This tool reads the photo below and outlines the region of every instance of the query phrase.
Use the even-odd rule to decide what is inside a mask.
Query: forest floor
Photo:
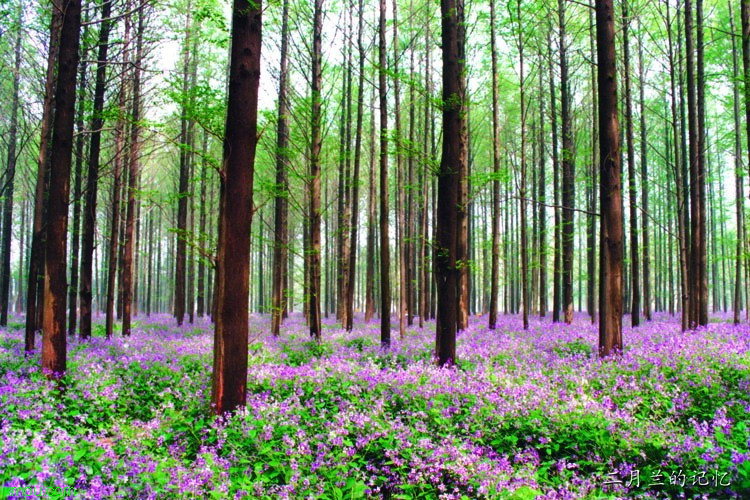
[[[41,375],[39,356],[24,358],[22,317],[0,332],[0,487],[30,486],[65,487],[77,498],[474,498],[695,497],[745,497],[750,493],[750,325],[732,326],[725,317],[716,317],[706,330],[681,334],[677,320],[661,315],[637,329],[624,328],[625,351],[620,359],[602,361],[596,356],[597,330],[582,314],[569,326],[533,318],[530,331],[522,332],[519,317],[501,317],[496,331],[486,329],[486,317],[473,317],[469,329],[458,336],[458,367],[440,370],[431,363],[435,324],[412,328],[386,352],[378,347],[378,322],[355,321],[356,329],[348,334],[327,320],[321,345],[311,342],[299,314],[285,322],[280,339],[269,337],[268,317],[252,317],[247,408],[226,420],[209,418],[213,331],[206,319],[178,329],[167,315],[138,319],[132,338],[97,336],[88,343],[69,342],[67,388],[63,393]]]

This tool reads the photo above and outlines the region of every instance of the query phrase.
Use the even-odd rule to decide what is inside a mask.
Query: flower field
[[[748,497],[750,488],[750,327],[716,318],[705,331],[681,333],[677,321],[663,316],[634,330],[624,328],[625,351],[620,359],[601,361],[596,354],[597,329],[582,315],[570,326],[535,319],[529,332],[522,332],[519,317],[502,317],[497,331],[486,330],[486,318],[472,318],[472,327],[458,335],[457,367],[442,370],[433,365],[434,325],[412,329],[387,352],[378,347],[378,324],[358,321],[350,334],[327,322],[321,345],[311,342],[301,317],[288,319],[278,340],[268,336],[268,317],[252,317],[247,408],[227,419],[208,418],[213,332],[208,321],[176,329],[167,315],[138,321],[132,337],[69,342],[67,388],[62,392],[42,377],[38,357],[24,358],[22,323],[12,323],[0,333],[0,473],[3,487],[68,487],[75,498],[525,498]]]

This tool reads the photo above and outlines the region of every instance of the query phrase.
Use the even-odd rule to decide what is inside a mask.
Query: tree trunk
[[[560,321],[561,298],[561,231],[560,206],[560,169],[558,153],[557,101],[556,103],[555,80],[552,55],[551,25],[548,34],[548,51],[550,98],[551,110],[553,177],[554,205],[554,240],[553,273],[553,316],[552,321],[556,323]]]
[[[143,46],[144,14],[142,6],[138,8],[138,24],[136,36],[136,51],[133,72],[133,80],[132,119],[130,143],[130,153],[128,170],[127,207],[125,230],[123,237],[124,241],[123,278],[123,297],[122,336],[129,336],[131,332],[131,318],[134,287],[134,274],[133,259],[135,238],[134,231],[136,212],[136,191],[138,187],[140,144],[140,135],[141,79],[141,67],[143,59]]]
[[[390,314],[391,310],[390,265],[388,212],[388,135],[387,95],[386,76],[387,69],[386,46],[386,19],[385,0],[380,0],[379,35],[379,88],[380,122],[379,178],[380,184],[380,262],[381,330],[380,334],[381,346],[390,347]]]
[[[590,179],[587,184],[589,207],[589,212],[587,219],[587,310],[591,318],[591,322],[595,324],[596,318],[596,213],[598,208],[597,203],[596,188],[599,153],[598,148],[599,144],[597,116],[598,108],[598,94],[596,82],[596,65],[591,63],[592,101],[591,140],[592,154],[591,158]],[[596,60],[595,27],[594,11],[590,9],[589,13],[590,29],[590,48],[592,61]]]
[[[622,350],[622,255],[623,239],[621,177],[619,145],[619,126],[618,122],[614,12],[612,0],[597,0],[595,5],[596,11],[597,51],[597,77],[599,100],[600,189],[600,281],[599,304],[599,355],[604,357]]]
[[[35,334],[41,327],[41,315],[43,308],[44,284],[43,286],[46,221],[46,196],[51,158],[49,150],[51,139],[53,116],[53,108],[55,101],[55,88],[57,77],[57,65],[59,50],[59,41],[61,34],[63,19],[62,9],[52,9],[52,16],[50,26],[50,38],[45,83],[45,93],[42,112],[41,129],[35,191],[33,225],[28,278],[25,335],[25,353],[28,354],[35,349]]]
[[[365,295],[365,322],[369,323],[374,314],[375,304],[374,290],[375,276],[375,254],[376,250],[375,219],[376,188],[375,169],[376,146],[375,131],[375,85],[372,86],[370,125],[370,167],[369,178],[368,201],[367,240],[366,274]]]
[[[10,270],[13,203],[16,163],[16,148],[18,128],[18,117],[21,59],[23,24],[23,16],[22,5],[19,1],[19,7],[14,54],[13,81],[13,97],[8,135],[8,151],[5,183],[2,236],[2,268],[0,272],[2,279],[0,286],[0,326],[6,326],[8,321],[10,280],[11,268]]]
[[[636,328],[640,323],[640,282],[638,240],[637,229],[637,216],[635,174],[635,158],[633,129],[632,102],[630,74],[629,26],[630,22],[627,0],[623,0],[622,4],[624,71],[625,95],[625,111],[627,150],[629,207],[630,215],[630,260],[631,270],[630,274],[631,282],[631,325]]]
[[[344,326],[347,331],[353,330],[354,293],[356,278],[356,261],[358,242],[359,198],[361,156],[364,103],[364,77],[366,53],[363,42],[364,20],[364,5],[363,0],[359,0],[358,20],[358,35],[357,42],[359,54],[359,66],[357,102],[357,110],[355,140],[353,180],[351,202],[351,233],[350,237],[351,247],[349,258],[349,272],[346,302],[346,321]]]
[[[47,206],[47,224],[44,263],[44,293],[42,363],[43,370],[48,377],[61,377],[66,370],[66,255],[70,174],[72,158],[74,119],[76,92],[76,74],[78,67],[81,18],[81,0],[67,0],[64,5],[60,36],[51,149],[50,184]]]
[[[490,0],[490,38],[492,73],[492,130],[493,174],[492,199],[492,253],[489,318],[489,329],[496,329],[498,303],[498,293],[500,258],[500,137],[498,94],[498,74],[496,38],[496,23],[495,0]]]
[[[529,326],[529,267],[527,221],[527,185],[526,144],[526,105],[523,43],[523,26],[521,20],[521,1],[517,0],[516,12],[518,25],[518,33],[520,96],[521,126],[521,153],[519,201],[520,218],[521,260],[521,295],[522,307],[523,327],[526,331]]]
[[[258,0],[249,6],[245,0],[235,0],[233,6],[227,111],[221,174],[221,192],[219,228],[219,242],[217,250],[217,287],[211,405],[214,413],[220,415],[245,405],[248,355],[248,312],[250,233],[253,210],[253,176],[257,137],[257,109],[260,72],[262,2]]]
[[[460,272],[457,266],[459,231],[459,219],[461,187],[461,162],[466,158],[461,149],[461,134],[465,127],[465,85],[463,79],[463,35],[464,7],[463,0],[441,0],[443,71],[443,138],[442,155],[438,177],[438,187],[435,271],[438,295],[436,333],[436,354],[438,366],[455,363],[456,349],[457,309],[455,305],[458,301]]]
[[[742,274],[743,244],[745,236],[744,227],[744,195],[742,163],[741,159],[742,151],[742,143],[740,119],[740,89],[738,53],[735,34],[735,24],[731,0],[728,2],[730,17],[730,30],[732,34],[733,90],[733,112],[735,133],[734,134],[735,183],[736,191],[736,215],[737,237],[735,260],[735,276],[733,306],[733,321],[735,325],[740,324],[740,314],[742,306]]]
[[[310,335],[319,341],[321,334],[321,243],[320,239],[321,219],[321,126],[322,45],[322,0],[315,0],[313,33],[312,76],[311,144],[310,179],[310,246],[309,250],[310,272],[309,296],[310,300],[309,311]]]
[[[648,220],[649,216],[648,183],[648,149],[646,120],[645,116],[646,112],[645,96],[644,91],[645,85],[642,36],[638,40],[639,72],[640,130],[641,181],[642,232],[642,256],[643,314],[646,321],[651,321],[651,293],[650,250]]]
[[[573,268],[574,246],[574,219],[575,187],[574,144],[573,139],[571,105],[570,101],[567,52],[565,25],[565,7],[564,0],[558,0],[558,10],[560,29],[561,108],[562,130],[562,145],[563,149],[562,160],[562,225],[561,229],[562,251],[562,306],[567,324],[573,323]]]
[[[104,0],[102,6],[102,19],[98,43],[98,51],[89,150],[88,167],[84,213],[84,226],[82,239],[80,283],[80,338],[85,339],[91,337],[92,299],[92,262],[94,254],[94,243],[96,224],[96,213],[102,128],[104,123],[103,112],[110,28],[111,0]]]

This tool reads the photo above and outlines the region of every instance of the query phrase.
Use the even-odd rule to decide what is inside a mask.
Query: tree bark
[[[141,67],[143,60],[143,42],[144,20],[143,5],[138,8],[138,25],[136,35],[136,50],[133,71],[132,126],[131,124],[130,151],[128,170],[127,200],[125,232],[123,236],[124,242],[123,277],[123,299],[122,336],[129,336],[131,332],[131,319],[134,288],[134,273],[133,260],[135,239],[134,230],[136,214],[136,191],[138,187],[140,144],[141,80]]]
[[[380,0],[379,35],[379,88],[380,122],[379,178],[380,184],[380,217],[379,221],[380,237],[380,267],[381,325],[380,340],[383,347],[390,347],[390,315],[391,311],[390,266],[389,232],[388,215],[388,128],[386,72],[387,72],[386,43],[386,13],[385,0]]]
[[[436,357],[439,366],[455,363],[456,349],[456,331],[458,324],[458,311],[456,304],[459,298],[460,274],[458,267],[459,212],[461,208],[461,162],[466,158],[461,149],[461,134],[465,126],[465,85],[463,79],[464,61],[462,57],[464,8],[463,0],[441,0],[443,72],[443,136],[442,155],[438,177],[437,219],[435,268],[438,296],[436,332]]]
[[[262,30],[262,2],[259,0],[249,5],[245,0],[234,0],[233,4],[228,94],[222,168],[220,173],[221,191],[219,230],[219,242],[217,250],[217,287],[211,403],[213,412],[220,415],[245,405],[248,355],[248,312],[250,233],[253,210],[253,176],[257,137],[257,112]]]
[[[574,144],[573,139],[571,105],[570,99],[565,21],[565,7],[564,0],[558,0],[558,10],[560,30],[561,109],[562,131],[562,210],[561,229],[562,251],[562,307],[566,324],[572,323],[573,317],[573,268],[574,246],[574,221],[575,187]]]
[[[315,0],[313,32],[312,77],[311,143],[310,180],[310,247],[309,252],[310,268],[309,313],[310,335],[319,341],[321,334],[321,233],[321,145],[322,139],[321,122],[322,48],[322,0]]]
[[[47,205],[47,222],[44,262],[45,277],[44,282],[43,336],[42,347],[42,367],[47,377],[61,377],[66,370],[67,347],[66,336],[66,253],[70,173],[72,160],[74,119],[76,92],[76,74],[78,67],[81,18],[81,0],[67,0],[64,4],[59,46],[59,53],[51,147],[50,186]]]
[[[13,81],[13,100],[11,106],[10,121],[8,133],[8,152],[6,169],[3,216],[2,241],[2,268],[0,272],[2,279],[0,286],[0,326],[6,326],[8,321],[10,280],[11,268],[10,270],[13,202],[17,154],[16,150],[17,140],[21,58],[23,23],[23,16],[22,5],[19,1],[17,28],[14,52]]]
[[[631,90],[630,73],[629,28],[630,21],[627,0],[623,0],[622,6],[624,70],[625,96],[625,109],[627,152],[630,223],[629,227],[630,237],[630,260],[631,270],[630,274],[631,282],[631,325],[636,328],[640,323],[640,280],[637,226],[636,186],[635,175],[635,153],[633,129],[632,98]]]
[[[25,353],[28,354],[35,349],[35,334],[42,327],[41,314],[43,309],[44,279],[44,264],[46,221],[46,196],[51,158],[49,151],[51,139],[59,49],[59,41],[61,34],[63,19],[62,9],[53,8],[50,26],[50,38],[45,83],[45,94],[42,112],[41,129],[35,191],[31,249],[29,261],[25,334]]]
[[[599,100],[600,189],[600,281],[599,304],[599,355],[604,357],[622,350],[622,253],[623,241],[621,177],[619,146],[619,128],[617,106],[617,81],[615,43],[614,12],[612,0],[596,0],[597,64],[597,77]]]
[[[643,42],[641,36],[638,40],[639,70],[640,134],[641,183],[642,231],[642,256],[643,314],[646,321],[651,321],[651,282],[649,228],[648,221],[649,215],[648,180],[648,149],[646,119],[646,109],[644,88],[645,84],[643,54]]]
[[[497,323],[500,246],[500,136],[498,94],[498,74],[496,36],[496,23],[495,0],[490,0],[490,36],[492,79],[492,134],[493,172],[492,201],[492,251],[490,303],[489,312],[489,329],[495,329]]]
[[[735,130],[734,137],[735,182],[736,192],[736,215],[737,237],[735,260],[735,277],[733,303],[733,321],[735,325],[739,324],[742,305],[742,279],[743,243],[745,238],[744,223],[744,196],[742,162],[741,158],[742,152],[742,141],[740,119],[740,89],[738,53],[735,32],[735,25],[732,2],[728,1],[730,16],[730,26],[732,46],[733,94],[733,114]]]

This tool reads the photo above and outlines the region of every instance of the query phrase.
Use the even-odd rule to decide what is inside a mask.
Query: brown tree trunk
[[[181,122],[179,168],[178,203],[176,242],[174,296],[174,316],[178,326],[182,325],[185,313],[186,293],[186,268],[187,252],[186,239],[187,233],[189,166],[192,145],[189,140],[189,122],[188,113],[192,113],[192,110],[188,110],[188,98],[191,62],[190,40],[192,35],[191,28],[192,20],[191,3],[188,1],[185,29],[183,71]]]
[[[554,204],[554,244],[553,267],[553,315],[552,322],[560,322],[561,298],[561,235],[560,200],[560,167],[558,155],[558,143],[557,106],[555,80],[555,75],[553,66],[552,49],[552,41],[551,37],[552,27],[550,26],[547,39],[548,44],[549,81],[550,91],[552,142],[553,180]]]
[[[380,122],[379,178],[380,184],[380,262],[381,330],[380,334],[381,346],[390,347],[390,315],[391,311],[390,266],[389,232],[388,217],[388,133],[387,96],[386,75],[387,69],[386,46],[386,15],[385,0],[380,0],[379,35],[379,88]]]
[[[631,325],[636,328],[640,323],[640,282],[638,240],[637,229],[637,216],[635,174],[635,153],[633,129],[632,102],[630,74],[629,26],[630,22],[627,0],[623,0],[622,5],[624,72],[625,94],[625,111],[627,150],[629,207],[630,215],[630,260],[631,270],[630,274],[631,282]]]
[[[587,310],[591,318],[592,325],[596,320],[596,213],[598,208],[597,203],[596,189],[599,154],[598,148],[599,144],[597,116],[598,108],[598,93],[596,83],[596,64],[591,64],[592,99],[591,142],[592,152],[590,174],[590,179],[587,184],[589,207],[589,212],[587,219]],[[596,60],[595,27],[594,11],[590,9],[589,14],[590,28],[590,48],[592,61]]]
[[[695,186],[697,190],[696,225],[697,237],[691,233],[691,237],[696,241],[696,288],[697,292],[696,303],[696,318],[698,326],[708,326],[708,288],[707,265],[707,234],[706,179],[707,175],[706,158],[707,143],[705,101],[705,85],[703,0],[696,0],[697,44],[696,50],[697,60],[696,68],[697,72],[697,80],[696,84],[697,98],[698,155],[698,159]]]
[[[18,128],[18,117],[20,78],[23,20],[22,5],[19,1],[17,31],[15,42],[13,74],[13,97],[8,135],[8,152],[6,170],[3,216],[2,243],[2,268],[0,272],[2,279],[0,286],[0,326],[6,326],[8,321],[10,280],[11,268],[10,270],[13,202],[16,165],[16,147]]]
[[[51,139],[53,116],[53,108],[55,100],[55,88],[57,77],[56,73],[59,50],[59,41],[61,34],[63,18],[62,9],[52,9],[52,16],[50,26],[50,38],[45,83],[45,94],[42,112],[41,129],[35,191],[31,249],[29,261],[25,334],[25,353],[29,353],[35,349],[35,333],[42,327],[41,318],[43,304],[44,284],[43,286],[46,221],[46,194],[51,160],[49,150]]]
[[[220,415],[245,405],[248,355],[248,312],[250,233],[253,210],[253,177],[257,135],[257,111],[261,48],[262,4],[259,0],[250,5],[244,0],[235,0],[233,6],[227,111],[224,144],[224,155],[220,178],[221,190],[219,229],[219,242],[217,252],[217,288],[211,404],[213,413]]]
[[[321,233],[321,144],[322,140],[321,133],[322,122],[321,109],[322,61],[322,0],[315,0],[313,32],[312,77],[311,143],[310,179],[310,247],[309,252],[310,268],[309,313],[310,335],[319,341],[321,334]]]
[[[104,96],[105,90],[110,28],[111,0],[104,0],[102,6],[102,20],[99,34],[97,64],[95,82],[88,161],[88,167],[84,210],[83,215],[83,230],[81,250],[80,287],[80,338],[85,339],[91,337],[92,303],[93,292],[92,285],[92,266],[94,254],[94,243],[96,224],[96,212],[102,129],[104,121],[102,113],[104,105]]]
[[[521,20],[521,1],[517,0],[517,7],[516,11],[518,26],[518,33],[520,96],[521,124],[521,153],[519,201],[520,218],[521,260],[521,295],[522,307],[523,327],[526,331],[529,326],[529,313],[530,309],[529,292],[529,261],[527,217],[527,176],[526,153],[526,105],[523,43],[523,26]]]
[[[369,178],[368,201],[367,240],[366,272],[365,295],[365,322],[369,323],[374,314],[375,304],[375,299],[374,295],[376,238],[375,233],[375,214],[376,210],[375,206],[376,194],[375,163],[376,151],[375,126],[375,87],[373,84],[372,89],[370,123],[370,167]]]
[[[574,144],[573,139],[571,105],[570,100],[566,36],[565,27],[565,7],[564,0],[558,0],[558,10],[560,30],[560,66],[561,98],[562,142],[562,215],[561,226],[562,254],[562,306],[566,323],[572,323],[573,317],[573,268],[574,246],[574,220],[575,186]]]
[[[122,336],[129,336],[131,332],[131,318],[134,288],[134,274],[133,259],[135,238],[134,231],[136,212],[136,191],[138,187],[140,144],[140,137],[141,77],[141,67],[143,59],[143,41],[144,19],[143,6],[138,8],[138,25],[136,35],[136,49],[133,72],[132,98],[132,118],[128,172],[127,202],[125,231],[123,235],[124,242],[123,277],[123,299]]]
[[[355,140],[353,180],[352,184],[351,231],[350,239],[351,247],[349,258],[349,272],[345,316],[346,320],[344,326],[347,331],[353,330],[354,293],[356,281],[356,260],[358,244],[359,194],[360,181],[359,181],[361,158],[364,100],[364,77],[366,53],[363,42],[364,20],[364,5],[363,0],[359,0],[357,42],[359,54],[359,66],[357,102],[357,110]]]
[[[50,186],[47,204],[47,226],[45,244],[44,266],[45,270],[42,355],[42,367],[48,377],[61,377],[66,370],[67,347],[66,336],[66,251],[70,174],[72,157],[75,102],[76,96],[76,73],[78,68],[81,15],[81,0],[67,0],[64,4],[60,36],[51,149]]]
[[[741,159],[742,153],[742,141],[740,119],[740,89],[738,53],[735,32],[735,25],[732,2],[728,1],[730,16],[730,27],[732,44],[733,92],[733,112],[735,131],[734,136],[735,142],[734,146],[735,172],[737,240],[735,258],[735,276],[733,306],[733,321],[735,325],[739,324],[742,305],[742,275],[743,243],[745,238],[744,223],[744,197],[742,163]]]
[[[645,114],[646,110],[644,90],[645,84],[643,57],[643,46],[642,37],[639,37],[639,85],[640,117],[640,145],[641,167],[641,196],[642,218],[642,271],[643,277],[642,281],[643,289],[643,314],[646,321],[651,321],[651,293],[650,250],[648,220],[649,214],[648,191],[648,148],[646,122]]]
[[[463,79],[463,35],[464,7],[463,0],[441,0],[443,71],[443,138],[442,155],[438,177],[437,219],[435,268],[438,296],[436,332],[436,357],[439,366],[454,363],[456,354],[456,331],[458,324],[458,310],[455,306],[459,299],[460,272],[457,266],[459,231],[459,212],[461,208],[461,162],[466,159],[461,150],[461,134],[465,127],[465,85]]]
[[[282,12],[281,44],[280,59],[278,103],[277,136],[275,202],[273,272],[272,295],[272,334],[278,337],[285,305],[284,272],[287,259],[288,245],[287,199],[289,194],[289,189],[287,177],[288,149],[289,142],[288,123],[287,80],[288,28],[288,6],[289,0],[283,0]]]
[[[201,172],[200,177],[201,181],[200,192],[200,208],[198,238],[199,243],[203,246],[207,230],[207,225],[206,214],[207,208],[206,204],[207,200],[206,196],[207,184],[207,162],[208,140],[208,132],[204,130],[202,145],[201,160]],[[205,258],[201,257],[198,261],[197,290],[196,296],[198,317],[203,317],[207,310],[206,303],[207,302],[206,285],[206,271]],[[149,291],[150,289],[150,271],[149,273]],[[151,259],[149,255],[149,267],[151,264]],[[148,235],[151,236],[151,230]]]
[[[617,81],[615,43],[614,12],[612,0],[596,0],[596,18],[599,109],[600,181],[600,281],[599,304],[599,355],[604,357],[622,350],[622,257],[623,239],[621,177],[619,145],[619,128],[617,106]]]
[[[492,78],[492,105],[493,171],[492,206],[492,254],[489,317],[488,329],[496,329],[498,305],[498,293],[500,258],[500,136],[498,101],[498,69],[497,60],[495,0],[490,0],[490,38]]]

